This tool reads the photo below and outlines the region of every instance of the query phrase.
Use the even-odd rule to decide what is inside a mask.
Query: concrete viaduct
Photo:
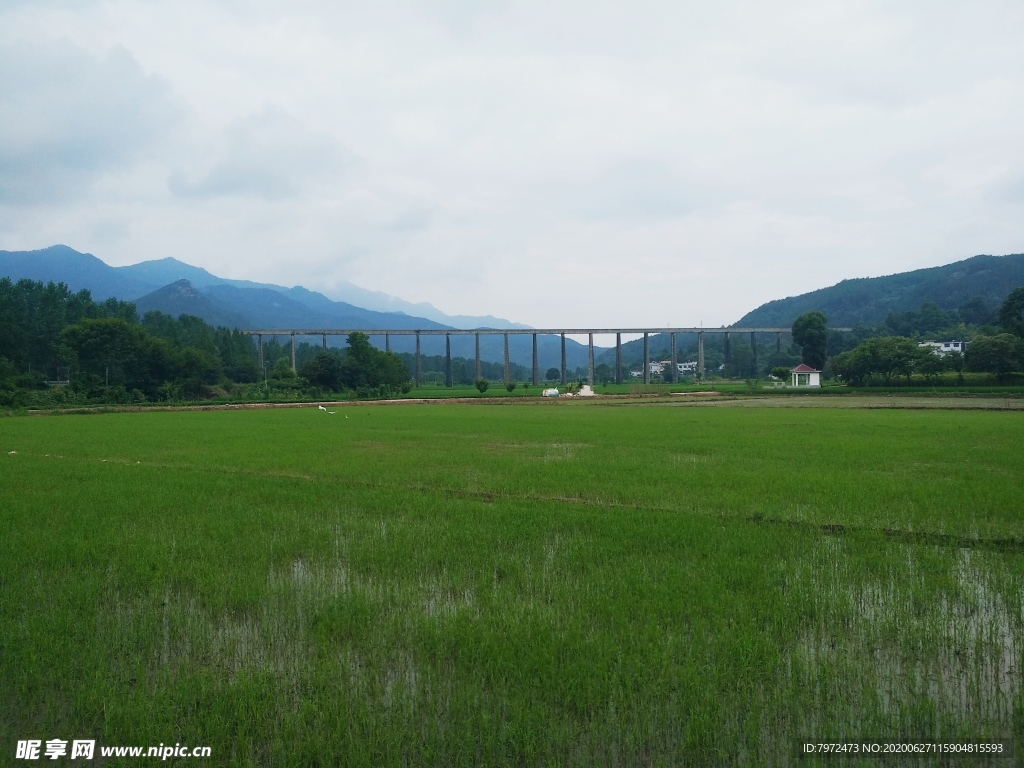
[[[537,337],[541,335],[557,335],[561,337],[561,384],[567,383],[566,356],[566,336],[586,335],[588,339],[588,382],[594,384],[594,335],[616,335],[616,383],[622,383],[622,335],[642,335],[644,354],[644,384],[650,383],[649,336],[653,334],[671,334],[671,359],[676,360],[676,333],[696,334],[698,339],[698,370],[704,371],[704,334],[724,334],[725,356],[729,360],[731,335],[749,333],[755,366],[757,358],[756,334],[775,334],[776,350],[781,350],[782,334],[791,332],[790,328],[735,327],[731,328],[699,328],[504,329],[423,329],[311,329],[243,330],[242,332],[257,338],[260,368],[263,367],[263,336],[289,336],[291,340],[291,363],[295,371],[296,336],[321,336],[325,350],[328,336],[346,336],[356,331],[369,336],[385,336],[385,349],[390,350],[390,336],[416,336],[416,349],[415,382],[418,387],[421,382],[421,336],[446,336],[446,352],[445,375],[446,386],[452,386],[451,336],[475,335],[476,339],[475,376],[481,378],[480,335],[503,335],[505,382],[510,380],[509,335],[532,335],[533,349],[532,384],[540,384]],[[678,372],[674,365],[671,369],[671,381],[678,381]],[[847,331],[851,329],[842,328],[830,330]]]

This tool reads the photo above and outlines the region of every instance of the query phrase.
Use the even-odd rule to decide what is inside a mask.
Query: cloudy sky
[[[0,249],[34,249],[61,242],[118,266],[171,255],[224,276],[330,290],[344,280],[456,313],[497,315],[538,326],[727,324],[764,302],[847,279],[949,263],[975,254],[1024,252],[1024,5],[1020,2],[654,2],[431,0],[376,2],[233,0],[0,2]]]

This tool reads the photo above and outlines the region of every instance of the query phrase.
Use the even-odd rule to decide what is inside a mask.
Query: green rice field
[[[0,765],[13,764],[18,739],[94,739],[105,745],[207,744],[211,758],[168,760],[177,765],[284,766],[500,765],[623,766],[838,764],[796,757],[797,742],[829,740],[1008,740],[1024,751],[1024,411],[649,406],[609,401],[494,405],[453,404],[227,410],[0,418]],[[874,759],[838,761],[843,766],[891,764]],[[933,756],[911,765],[964,764]],[[158,763],[126,758],[109,766]]]

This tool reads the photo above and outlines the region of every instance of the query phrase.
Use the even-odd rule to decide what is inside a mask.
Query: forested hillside
[[[233,328],[376,329],[418,329],[527,327],[496,318],[451,317],[462,324],[454,325],[395,311],[375,311],[334,299],[299,286],[288,288],[276,285],[225,279],[172,258],[161,259],[123,267],[110,267],[94,256],[60,245],[34,251],[0,252],[0,277],[67,284],[72,290],[88,289],[94,297],[135,302],[140,315],[154,310],[177,317],[181,312],[201,318],[211,325]],[[560,358],[560,339],[549,335],[538,339],[542,367],[557,364]],[[532,347],[527,337],[512,337],[509,352],[513,362],[529,366],[532,360]],[[484,360],[503,361],[503,339],[493,336],[482,337],[480,353]],[[569,338],[566,345],[568,367],[586,366],[587,351],[585,346]],[[469,337],[455,337],[452,341],[452,355],[466,357],[475,355],[474,340]],[[445,342],[441,335],[422,338],[422,354],[430,355],[444,354]],[[392,338],[392,351],[413,353],[416,341],[410,335]],[[343,336],[328,338],[329,345],[344,345]],[[374,346],[384,345],[382,336],[370,336]]]
[[[0,278],[0,409],[95,404],[196,401],[217,398],[237,400],[290,400],[333,396],[386,397],[411,388],[412,356],[378,350],[363,333],[349,334],[346,349],[322,349],[319,344],[297,343],[293,371],[291,346],[275,338],[264,339],[262,369],[253,337],[234,329],[212,326],[200,318],[186,313],[176,316],[149,310],[140,318],[135,304],[111,298],[96,302],[88,290],[72,291],[66,284]],[[420,367],[426,381],[443,380],[444,358],[423,356]],[[455,383],[472,383],[473,361],[457,358],[451,362]],[[497,378],[502,373],[497,363],[483,363],[483,373]],[[193,306],[187,285],[178,287],[183,308]],[[513,374],[523,378],[525,371],[515,365]]]
[[[0,278],[0,405],[14,405],[32,402],[133,402],[201,397],[205,388],[228,384],[244,384],[257,382],[256,350],[249,336],[224,328],[213,328],[199,318],[183,315],[177,318],[157,312],[147,313],[140,321],[134,304],[112,298],[95,302],[87,289],[74,292],[66,285]]]
[[[967,303],[979,298],[982,305],[992,312],[1003,302],[1014,287],[1024,284],[1024,253],[1004,256],[978,256],[944,266],[918,270],[882,277],[845,280],[836,285],[793,297],[771,301],[745,315],[737,321],[736,326],[789,327],[798,316],[815,309],[824,313],[833,327],[853,326],[859,323],[883,323],[890,314],[918,310],[928,301],[947,311],[959,310]]]
[[[86,289],[74,293],[66,285],[0,278],[0,408],[105,403],[177,402],[229,397],[236,400],[305,399],[350,392],[360,396],[386,396],[409,387],[410,371],[401,356],[373,348],[364,334],[350,334],[347,349],[324,350],[318,345],[298,343],[295,358],[298,371],[292,369],[291,348],[274,337],[264,341],[262,370],[253,338],[236,330],[212,326],[199,317],[181,313],[176,317],[157,311],[148,311],[139,318],[135,304],[111,298],[97,303]],[[444,369],[441,361],[425,357],[420,368],[427,374]]]

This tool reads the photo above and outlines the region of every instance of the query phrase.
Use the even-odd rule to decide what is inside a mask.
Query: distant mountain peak
[[[181,279],[167,286],[162,290],[168,293],[172,293],[184,298],[195,298],[202,295],[188,279]]]
[[[199,317],[212,325],[238,328],[247,325],[247,318],[242,314],[214,303],[187,279],[181,279],[139,298],[135,301],[137,312],[141,316],[150,311],[159,311],[175,317],[184,314]]]

